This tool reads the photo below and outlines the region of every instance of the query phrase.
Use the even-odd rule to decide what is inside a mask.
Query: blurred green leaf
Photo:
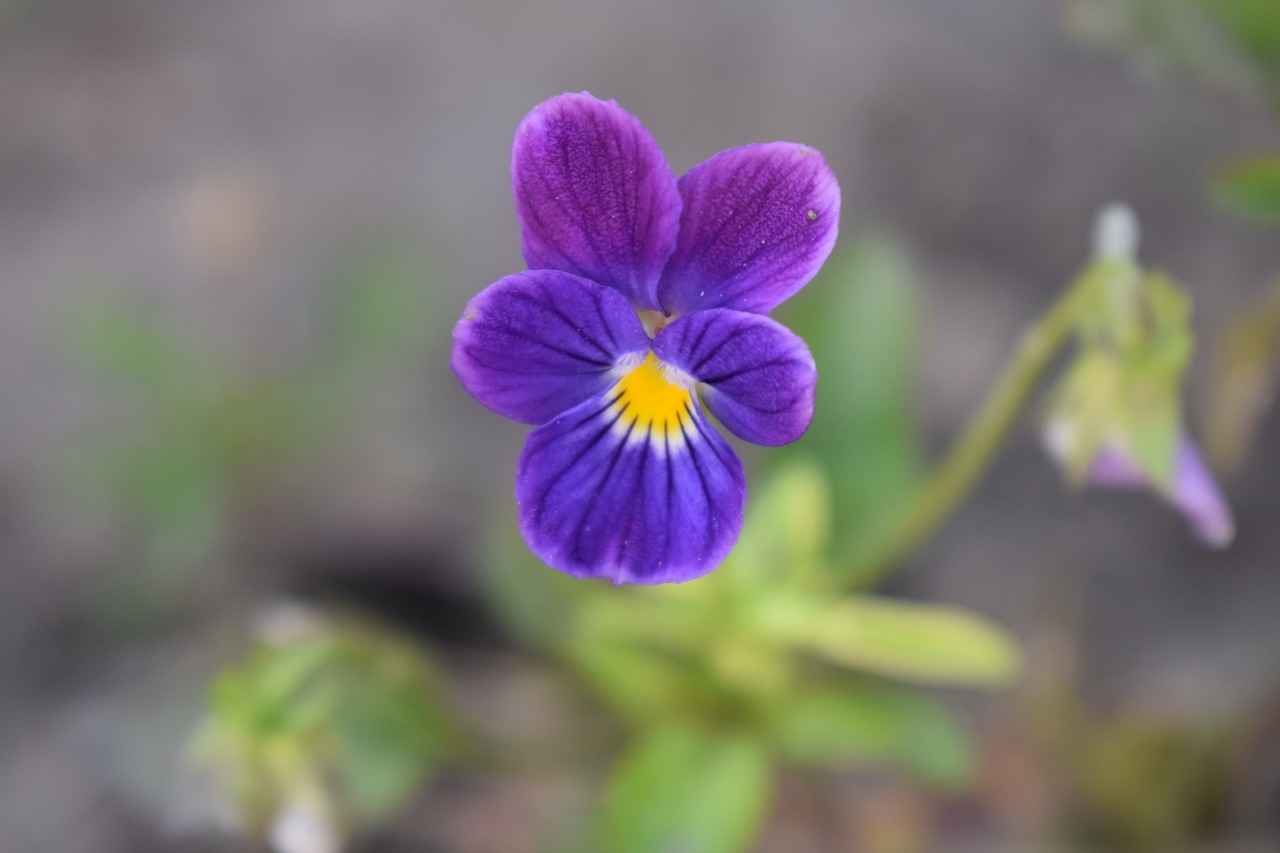
[[[1066,452],[1063,464],[1067,480],[1077,486],[1083,485],[1091,462],[1101,447],[1113,437],[1123,377],[1118,363],[1111,354],[1098,348],[1089,348],[1080,353],[1052,394],[1046,417],[1049,428],[1065,430],[1065,441],[1061,450]]]
[[[658,650],[632,644],[590,638],[571,654],[570,660],[604,703],[625,722],[642,726],[650,724],[654,719],[693,718],[707,714],[718,704],[714,686],[700,673],[689,666],[687,662]]]
[[[300,621],[298,613],[284,615],[296,636],[258,645],[245,661],[220,673],[210,688],[207,718],[192,740],[195,761],[213,770],[223,795],[248,827],[263,825],[276,810],[302,796],[316,796],[343,815],[345,822],[363,823],[381,818],[401,804],[444,755],[454,731],[442,705],[431,660],[414,643],[378,626],[343,619]]]
[[[1278,81],[1280,46],[1277,42],[1277,4],[1272,0],[1072,0],[1066,7],[1067,27],[1083,41],[1139,54],[1141,60],[1155,59],[1175,72],[1188,74],[1219,86],[1241,91],[1255,91],[1274,98]]]
[[[738,543],[735,547],[732,572],[726,573],[726,580],[756,583],[765,578],[789,577],[795,583],[797,576],[811,572],[824,557],[831,526],[831,504],[830,485],[822,468],[810,457],[796,457],[775,467],[770,476],[753,495]]]
[[[157,439],[156,443],[144,446],[101,448],[97,453],[99,463],[94,473],[102,479],[100,486],[114,490],[116,498],[122,498],[135,507],[142,521],[161,533],[186,530],[198,532],[218,522],[223,498],[223,481],[215,460],[183,442],[174,445]]]
[[[1089,729],[1081,733],[1068,763],[1077,773],[1078,796],[1097,834],[1103,836],[1109,848],[1140,851],[1161,851],[1191,849],[1193,839],[1221,820],[1231,774],[1232,741],[1223,731],[1174,722],[1149,713],[1125,712],[1113,718],[1092,720]]]
[[[979,684],[1005,683],[1016,675],[1020,665],[1020,652],[1015,642],[1003,629],[971,612],[949,607],[865,597],[845,599],[818,609],[787,626],[787,640],[835,662],[882,675],[926,683]]]
[[[674,723],[652,730],[618,764],[607,793],[603,822],[604,848],[612,853],[727,853],[746,849],[761,821],[770,786],[770,772],[762,745],[744,736],[727,732],[705,732],[683,724]]]
[[[518,533],[514,504],[508,503],[503,513],[496,513],[482,556],[488,599],[507,628],[525,642],[545,650],[564,651],[571,646],[576,635],[582,600],[592,592],[591,583],[575,579],[548,567],[531,554]]]
[[[856,528],[890,511],[911,492],[923,469],[914,395],[921,336],[920,295],[905,256],[886,238],[862,236],[847,243],[827,265],[818,281],[808,287],[785,322],[805,338],[814,355],[820,375],[814,421],[797,449],[821,456],[835,490],[835,511],[842,533],[854,534]]]
[[[836,770],[871,762],[889,763],[913,772],[936,785],[957,789],[971,779],[975,768],[975,758],[968,737],[941,705],[920,693],[878,684],[854,682],[816,686],[798,691],[777,706],[772,732],[784,757],[798,764]]]
[[[1274,0],[1196,0],[1199,4],[1217,23],[1244,55],[1258,64],[1266,71],[1280,71],[1280,4]]]
[[[1151,339],[1148,358],[1169,374],[1180,377],[1190,360],[1194,346],[1189,324],[1192,306],[1192,300],[1187,290],[1161,271],[1155,271],[1147,274],[1144,278],[1143,294],[1151,327],[1150,333]]]
[[[1145,338],[1145,330],[1141,322],[1143,270],[1129,258],[1103,257],[1094,260],[1080,273],[1076,287],[1082,288],[1084,295],[1080,308],[1080,332],[1083,344],[1088,348],[1100,347],[1110,350],[1142,343]]]
[[[384,690],[357,689],[347,692],[334,717],[340,764],[353,812],[368,820],[378,820],[399,806],[443,753],[448,726],[432,699],[420,685],[412,684],[397,687],[390,685]]]
[[[1237,312],[1215,342],[1212,377],[1208,403],[1205,407],[1207,449],[1215,467],[1233,472],[1239,470],[1255,440],[1255,434],[1276,393],[1276,376],[1280,363],[1280,277],[1276,277],[1259,297]]]
[[[1126,377],[1122,430],[1135,462],[1156,485],[1171,490],[1175,471],[1176,449],[1182,430],[1178,384],[1181,375],[1169,376],[1166,372],[1146,371]]]
[[[154,386],[168,384],[191,375],[194,368],[184,347],[156,315],[130,304],[102,301],[84,304],[71,316],[67,334],[70,353],[90,376],[124,382],[140,386]]]
[[[425,263],[405,249],[391,246],[367,247],[347,258],[340,268],[329,295],[327,310],[330,326],[330,342],[340,357],[350,358],[368,355],[385,355],[415,339],[431,316],[429,276]]]
[[[1222,208],[1247,220],[1265,225],[1280,226],[1280,153],[1237,160],[1217,173],[1211,183],[1211,198]]]

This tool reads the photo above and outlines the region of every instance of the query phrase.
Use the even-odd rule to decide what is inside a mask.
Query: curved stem
[[[922,544],[967,494],[990,463],[1001,442],[1045,369],[1075,328],[1085,287],[1092,277],[1083,276],[1067,290],[1036,324],[1025,332],[1015,353],[965,430],[946,456],[899,512],[890,517],[886,523],[873,529],[843,568],[846,583],[869,585],[879,580],[901,560]]]

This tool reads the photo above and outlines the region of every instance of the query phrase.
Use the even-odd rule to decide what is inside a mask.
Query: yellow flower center
[[[665,446],[670,449],[681,447],[685,444],[685,429],[693,422],[692,393],[682,384],[670,380],[668,370],[650,351],[642,362],[623,376],[615,387],[611,410],[617,416],[614,429],[629,436],[629,441],[636,442],[654,437],[664,440]]]

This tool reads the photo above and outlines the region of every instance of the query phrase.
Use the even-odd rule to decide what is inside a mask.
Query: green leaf
[[[332,341],[340,357],[352,358],[368,355],[383,355],[413,340],[431,315],[429,300],[432,290],[425,264],[414,253],[392,246],[377,246],[356,252],[341,266],[327,304]]]
[[[1267,71],[1275,72],[1280,61],[1280,4],[1273,0],[1197,0],[1209,16],[1215,20],[1240,51],[1244,55]]]
[[[1280,226],[1280,154],[1270,154],[1236,161],[1220,171],[1214,178],[1211,185],[1211,196],[1214,202],[1224,209],[1247,220],[1270,226]]]
[[[874,683],[853,682],[806,688],[780,703],[770,727],[779,749],[788,760],[806,766],[837,770],[868,763],[888,763],[909,771],[936,785],[957,789],[971,780],[975,767],[975,757],[969,739],[947,711],[933,699],[916,692]]]
[[[762,818],[770,787],[770,770],[763,747],[752,739],[734,733],[702,731],[683,724],[670,724],[647,733],[617,765],[607,793],[602,824],[603,848],[613,853],[729,853],[747,849]]]
[[[787,626],[788,641],[839,664],[891,677],[925,683],[992,684],[1005,683],[1015,676],[1020,666],[1020,653],[1014,641],[1004,630],[973,613],[955,608],[867,597],[846,599],[817,610]]]
[[[1215,84],[1242,91],[1275,83],[1280,27],[1275,0],[1073,0],[1066,9],[1068,27],[1085,40],[1132,52],[1148,63],[1155,58],[1175,71],[1191,74]]]
[[[776,467],[762,487],[753,495],[734,554],[733,573],[725,573],[726,580],[749,580],[757,583],[761,578],[794,577],[813,567],[824,555],[831,528],[831,502],[830,487],[823,469],[809,457],[798,457]]]
[[[393,811],[418,787],[443,752],[446,723],[430,695],[412,685],[398,687],[388,684],[374,683],[348,692],[333,719],[339,745],[339,760],[353,812],[365,820],[375,820]]]
[[[582,599],[591,593],[590,583],[575,579],[548,567],[532,555],[519,536],[514,504],[509,500],[504,512],[494,513],[482,556],[486,594],[496,613],[510,631],[527,643],[547,650],[563,650],[571,646]]]
[[[1168,489],[1172,489],[1175,470],[1176,450],[1182,428],[1176,377],[1172,379],[1162,372],[1145,371],[1139,374],[1126,377],[1122,429],[1135,462],[1156,485]]]
[[[1066,444],[1056,450],[1066,456],[1061,460],[1068,481],[1076,486],[1083,485],[1090,463],[1106,441],[1112,438],[1118,429],[1117,421],[1120,416],[1120,396],[1123,378],[1120,367],[1112,354],[1098,347],[1092,347],[1083,351],[1069,368],[1052,395],[1045,418],[1050,430],[1061,430]]]
[[[587,639],[572,654],[571,660],[602,701],[622,719],[637,725],[644,725],[657,718],[673,714],[689,715],[713,707],[716,699],[712,686],[685,662],[673,656],[640,645]]]
[[[1182,429],[1180,387],[1193,347],[1189,324],[1191,301],[1184,289],[1163,273],[1155,272],[1144,276],[1142,293],[1146,306],[1147,331],[1140,344],[1123,353],[1123,381],[1118,398],[1119,416],[1118,425],[1138,466],[1158,485],[1168,489],[1173,487],[1176,448]]]
[[[102,301],[84,305],[70,317],[67,335],[71,355],[93,375],[141,386],[153,386],[171,384],[190,373],[193,368],[189,355],[157,315],[121,302]]]
[[[217,782],[236,804],[242,820],[253,826],[300,793],[323,789],[344,822],[356,825],[381,818],[403,802],[442,757],[456,733],[439,698],[435,669],[428,655],[415,642],[374,624],[326,617],[302,628],[291,626],[294,635],[258,645],[245,661],[220,673],[210,688],[208,716],[192,743],[194,759],[218,770]]]
[[[910,494],[923,469],[915,400],[921,332],[921,298],[906,257],[890,241],[877,237],[861,237],[846,245],[827,265],[820,278],[806,289],[784,321],[808,342],[820,374],[815,419],[797,449],[821,456],[835,489],[835,510],[844,530],[851,530],[881,516]]]

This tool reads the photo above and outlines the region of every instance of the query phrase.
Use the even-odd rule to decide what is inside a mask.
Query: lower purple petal
[[[1174,479],[1174,489],[1170,499],[1174,505],[1190,522],[1197,535],[1205,544],[1219,548],[1226,547],[1234,537],[1234,522],[1229,508],[1204,460],[1189,438],[1183,436],[1178,446]]]
[[[775,446],[795,441],[806,431],[813,417],[817,371],[811,354],[801,337],[766,316],[717,308],[680,317],[657,334],[653,349],[660,360],[675,366],[703,384],[702,400],[710,410],[734,435],[754,443]]]
[[[605,389],[617,379],[611,374],[621,355],[649,349],[649,341],[636,314],[621,294],[580,277],[554,270],[533,270],[503,278],[470,300],[455,328],[451,365],[469,394],[496,412],[523,423],[541,424]]]
[[[1199,539],[1206,545],[1219,548],[1227,546],[1234,537],[1234,522],[1229,508],[1204,460],[1190,438],[1183,434],[1178,443],[1174,465],[1173,482],[1170,490],[1158,489],[1185,518]],[[1086,482],[1093,486],[1129,490],[1156,487],[1149,477],[1120,446],[1109,442],[1100,449],[1091,461],[1086,476]]]
[[[531,550],[550,566],[577,577],[603,577],[618,583],[650,584],[688,581],[714,569],[730,551],[740,531],[745,497],[743,466],[727,443],[707,423],[692,398],[676,419],[659,428],[633,418],[616,387],[591,399],[532,432],[521,455],[515,484],[520,530]]]

